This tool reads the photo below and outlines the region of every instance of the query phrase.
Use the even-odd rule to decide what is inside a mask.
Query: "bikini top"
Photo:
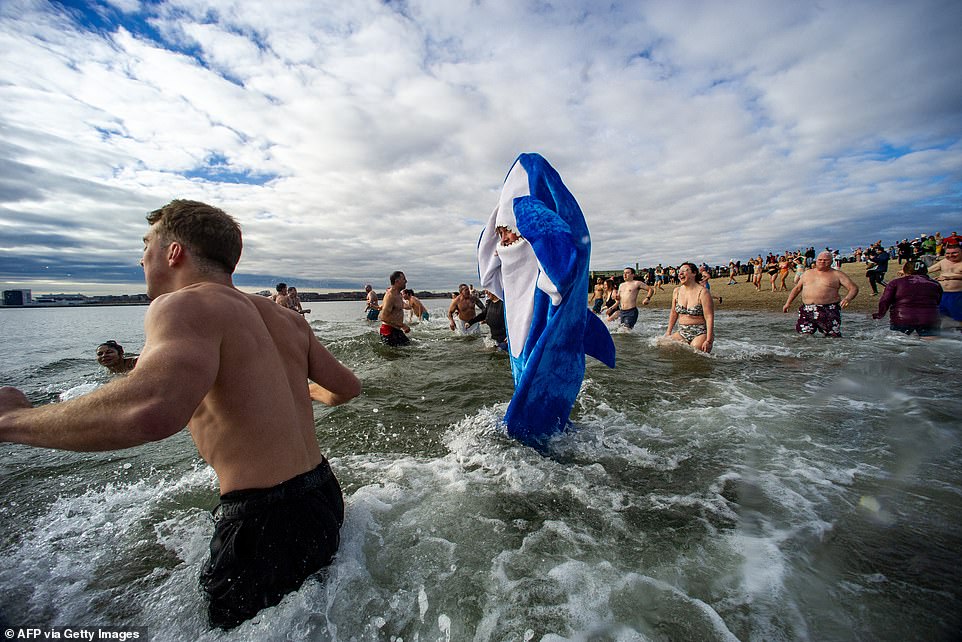
[[[694,316],[704,316],[703,305],[700,302],[690,308],[685,307],[680,304],[676,303],[675,308],[675,312],[679,314]]]

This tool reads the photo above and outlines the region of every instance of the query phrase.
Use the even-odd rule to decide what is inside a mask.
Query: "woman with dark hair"
[[[678,267],[677,274],[681,284],[673,290],[668,327],[665,336],[673,340],[687,343],[697,350],[708,352],[712,349],[714,337],[714,313],[712,297],[700,283],[701,277],[695,263],[687,262]],[[677,323],[677,331],[673,333]]]
[[[887,284],[878,302],[878,311],[872,315],[874,319],[882,319],[888,311],[890,315],[890,329],[907,334],[915,332],[921,337],[933,337],[939,334],[940,322],[939,306],[942,296],[942,288],[937,282],[928,277],[928,272],[924,261],[907,262],[902,269],[904,276],[894,279]]]
[[[98,363],[106,368],[113,374],[125,374],[134,369],[137,361],[137,357],[127,357],[122,346],[113,340],[108,340],[98,346],[96,353]]]
[[[603,285],[603,306],[607,319],[610,320],[618,316],[613,313],[618,310],[617,287],[613,278],[607,278]]]

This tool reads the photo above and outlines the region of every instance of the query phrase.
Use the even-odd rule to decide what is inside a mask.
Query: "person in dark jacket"
[[[883,318],[888,311],[890,315],[890,329],[910,335],[914,331],[921,337],[933,337],[939,334],[940,323],[939,306],[942,296],[942,288],[938,283],[927,276],[927,270],[924,261],[905,263],[902,271],[905,275],[889,282],[879,300],[877,312],[872,315],[875,319]]]

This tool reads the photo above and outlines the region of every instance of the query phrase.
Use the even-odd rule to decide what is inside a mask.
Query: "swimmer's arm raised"
[[[203,306],[186,306],[160,296],[149,308],[145,322],[147,340],[137,366],[128,376],[105,385],[90,394],[65,402],[30,408],[25,396],[14,389],[5,389],[0,396],[0,440],[44,447],[78,451],[100,451],[127,448],[168,437],[180,431],[187,423],[215,381],[218,369],[220,337],[215,325],[204,319]]]

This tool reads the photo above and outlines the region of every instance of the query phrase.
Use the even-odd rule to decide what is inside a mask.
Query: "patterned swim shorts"
[[[840,329],[841,323],[841,308],[838,302],[827,304],[803,304],[799,309],[799,314],[796,326],[796,332],[806,334],[813,334],[818,330],[830,337],[841,337]]]

